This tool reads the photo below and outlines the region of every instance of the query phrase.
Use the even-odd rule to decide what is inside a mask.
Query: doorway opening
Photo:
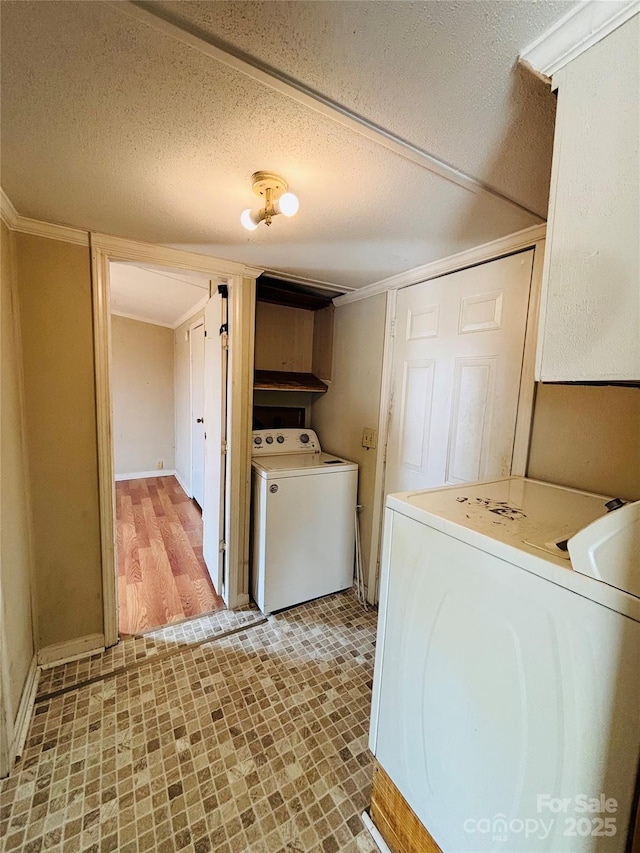
[[[111,321],[111,394],[113,413],[113,465],[115,484],[116,559],[119,635],[137,634],[223,609],[223,572],[221,544],[224,521],[224,460],[226,401],[226,350],[220,333],[226,317],[226,301],[205,274],[128,262],[109,262]]]

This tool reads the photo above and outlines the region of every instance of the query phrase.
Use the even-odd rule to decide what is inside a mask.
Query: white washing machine
[[[443,851],[451,853],[624,853],[633,813],[640,740],[640,501],[615,510],[608,498],[521,478],[388,496],[387,502],[370,739],[372,752]]]
[[[380,605],[369,748],[442,850],[453,853],[623,853],[632,817],[640,738],[640,501],[607,514],[607,498],[513,476],[503,480],[388,496],[386,511]]]
[[[351,587],[353,583],[358,464],[322,452],[317,435],[312,429],[254,430],[252,444],[252,597],[262,612],[266,614]]]

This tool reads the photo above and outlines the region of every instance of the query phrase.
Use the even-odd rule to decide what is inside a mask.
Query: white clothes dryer
[[[353,583],[358,467],[356,463],[322,452],[318,438],[312,429],[254,430],[252,444],[252,568],[251,587],[252,597],[262,612],[266,614],[351,587]]]

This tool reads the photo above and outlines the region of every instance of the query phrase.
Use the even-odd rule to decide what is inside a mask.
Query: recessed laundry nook
[[[4,0],[0,5],[0,327],[0,852],[43,853],[640,853],[640,297],[639,14],[636,0],[373,2],[201,0],[159,3]]]

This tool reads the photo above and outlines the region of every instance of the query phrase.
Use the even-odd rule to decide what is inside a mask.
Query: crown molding
[[[0,212],[2,218],[10,229],[14,231],[85,246],[89,246],[89,235],[87,231],[71,227],[41,221],[22,216],[17,211],[4,191],[0,187]]]
[[[125,312],[112,308],[110,313],[115,316],[147,324],[158,326],[172,330],[175,330],[203,310],[210,298],[207,294],[179,317],[176,321],[170,322],[166,322],[140,314]]]
[[[15,208],[3,189],[0,186],[0,216],[7,226],[10,229],[14,230],[19,217]]]
[[[601,40],[640,11],[640,0],[584,0],[572,8],[550,28],[531,44],[520,54],[519,61],[540,76],[547,80],[568,63]]]
[[[111,309],[111,315],[137,322],[169,329],[173,330],[175,326],[171,323],[150,318],[146,315],[120,311],[121,310]]]
[[[18,220],[13,229],[18,232],[88,247],[89,245],[89,232],[67,226],[64,226],[32,219],[18,215]]]
[[[343,295],[333,300],[334,305],[339,306],[354,302],[391,290],[395,290],[432,279],[530,247],[544,239],[546,235],[546,222],[545,224],[533,226],[495,240],[450,256],[406,271],[391,277],[375,282],[360,289]]]

